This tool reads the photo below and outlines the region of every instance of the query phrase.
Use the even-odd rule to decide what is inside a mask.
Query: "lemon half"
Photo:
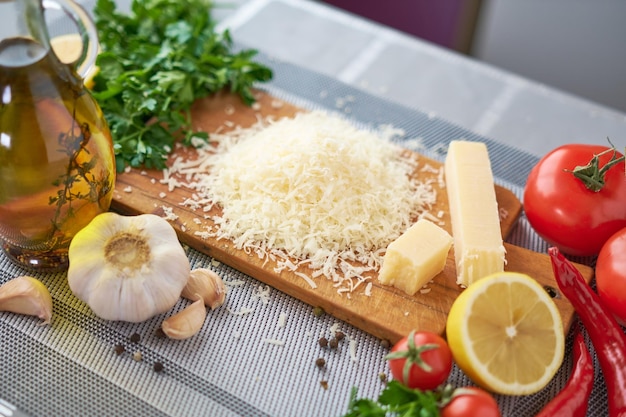
[[[494,274],[477,281],[462,292],[453,304],[448,316],[446,328],[447,339],[456,363],[475,383],[492,392],[509,395],[526,395],[538,392],[548,384],[560,367],[564,356],[564,335],[562,319],[556,305],[546,291],[536,280],[525,274],[508,272]]]

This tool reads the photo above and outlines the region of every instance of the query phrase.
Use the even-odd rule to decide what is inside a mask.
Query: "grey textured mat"
[[[193,250],[188,250],[192,266],[213,268],[222,276],[230,287],[226,304],[209,315],[200,334],[184,341],[162,339],[153,335],[165,316],[158,316],[143,323],[108,322],[98,318],[71,294],[63,274],[41,275],[40,279],[50,290],[55,304],[51,326],[38,327],[36,318],[0,313],[0,397],[32,416],[80,415],[177,416],[267,415],[278,416],[337,416],[345,412],[351,387],[358,386],[360,396],[376,398],[383,386],[378,376],[381,372],[389,373],[383,358],[387,351],[377,339],[329,316],[315,317],[311,307],[211,259]],[[270,93],[301,106],[339,112],[365,126],[390,124],[405,131],[404,145],[441,160],[449,141],[461,138],[485,141],[488,145],[497,183],[512,189],[520,198],[527,174],[537,158],[418,111],[386,102],[321,75],[260,55],[260,58],[275,70],[275,80],[266,87]],[[569,374],[571,342],[569,337],[566,358],[562,369],[549,386],[535,396],[498,398],[504,416],[533,416],[565,383]],[[545,244],[535,235],[523,217],[509,239],[509,243],[544,252]],[[590,416],[607,416],[605,390],[597,363],[596,385],[590,404]],[[348,337],[335,352],[320,348],[316,340],[336,328],[341,329]],[[0,255],[0,283],[24,273]],[[458,386],[471,384],[455,367],[449,382]],[[320,370],[314,364],[318,357],[326,358],[326,369]],[[118,356],[113,349],[116,344],[125,344],[126,352]],[[350,355],[348,344],[351,339],[356,343],[356,357]],[[162,373],[153,372],[154,361],[165,365]],[[128,337],[134,333],[142,335],[140,342],[132,343]],[[142,352],[142,361],[135,361],[131,355],[137,351]],[[327,390],[321,386],[320,381],[328,381]],[[176,310],[187,304],[181,300]],[[276,340],[283,341],[283,345],[272,344]],[[414,146],[419,137],[420,147]]]

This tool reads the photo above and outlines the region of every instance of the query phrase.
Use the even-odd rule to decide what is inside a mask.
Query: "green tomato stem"
[[[605,186],[605,176],[609,169],[625,160],[625,156],[618,157],[617,152],[614,146],[598,154],[595,154],[589,163],[583,166],[577,166],[572,170],[565,170],[566,172],[570,172],[578,179],[582,181],[586,188],[593,192],[598,192]],[[610,152],[614,152],[611,158],[604,166],[600,167],[600,157]]]
[[[408,382],[411,368],[414,365],[419,367],[426,372],[432,372],[432,367],[421,358],[422,353],[429,350],[433,350],[439,348],[439,345],[434,343],[421,345],[422,346],[417,347],[414,339],[415,332],[414,330],[409,333],[407,340],[408,344],[408,350],[393,352],[385,356],[385,360],[396,359],[406,359],[403,368],[403,379],[405,384]]]

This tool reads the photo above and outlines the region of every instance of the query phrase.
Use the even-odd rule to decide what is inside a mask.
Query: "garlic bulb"
[[[45,285],[35,278],[28,276],[21,276],[10,280],[0,286],[0,311],[7,311],[15,313],[37,316],[44,321],[40,325],[50,324],[52,313],[52,299],[48,290]]]
[[[194,301],[198,295],[203,299],[205,305],[213,310],[220,306],[224,303],[226,294],[226,288],[221,278],[212,270],[204,268],[199,268],[191,271],[188,282],[182,292],[181,296]]]
[[[71,290],[80,299],[88,304],[96,315],[104,319],[140,322],[171,309],[176,303],[188,279],[190,271],[189,261],[178,239],[175,231],[167,221],[156,215],[146,214],[134,216],[124,216],[108,212],[97,216],[72,239],[68,254],[69,259],[68,282]]]

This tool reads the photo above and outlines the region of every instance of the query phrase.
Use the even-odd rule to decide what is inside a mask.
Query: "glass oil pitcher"
[[[68,267],[67,251],[72,237],[98,214],[108,210],[111,202],[115,179],[115,162],[110,132],[98,105],[83,84],[83,77],[94,65],[97,52],[97,33],[94,25],[85,11],[70,0],[0,0],[0,12],[3,22],[0,33],[0,242],[4,251],[12,261],[30,270],[39,271],[62,271]],[[63,64],[52,50],[44,16],[44,8],[60,8],[75,21],[83,40],[83,51],[77,63]]]

